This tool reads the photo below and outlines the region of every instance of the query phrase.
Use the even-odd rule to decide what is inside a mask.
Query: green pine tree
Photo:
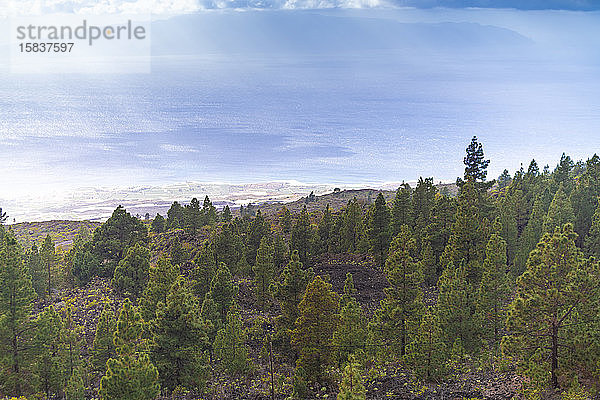
[[[256,290],[256,297],[260,305],[263,309],[270,295],[269,288],[273,280],[275,269],[273,261],[273,248],[271,245],[268,237],[263,237],[258,250],[255,263],[253,267],[254,277],[254,283]]]
[[[325,369],[333,360],[332,353],[329,347],[332,342],[332,338],[339,321],[339,296],[331,290],[331,285],[323,280],[320,276],[316,276],[307,286],[306,291],[298,307],[299,315],[291,335],[291,343],[299,354],[298,365],[303,367],[306,372],[309,381],[320,382],[324,376]]]
[[[278,280],[273,285],[271,290],[275,299],[279,302],[281,309],[281,314],[278,318],[278,326],[284,331],[291,331],[294,327],[295,322],[299,315],[298,305],[302,299],[305,289],[313,274],[312,269],[304,270],[297,251],[293,251],[290,262],[284,269]]]
[[[152,333],[151,358],[158,371],[162,387],[172,390],[179,386],[190,389],[203,390],[207,376],[205,351],[208,347],[208,340],[205,330],[205,326],[200,316],[200,309],[196,298],[190,291],[184,278],[180,276],[172,285],[166,297],[166,301],[159,303],[156,312],[156,318],[152,324]]]
[[[127,297],[131,296],[137,298],[144,289],[149,278],[149,268],[150,254],[149,250],[140,243],[136,243],[136,245],[128,250],[126,255],[119,263],[114,273],[114,276],[111,282],[115,289]]]
[[[57,257],[55,251],[55,245],[50,235],[47,235],[44,241],[40,250],[40,256],[42,260],[44,266],[46,278],[46,295],[49,296],[51,295],[52,285],[52,277],[54,268],[57,261]]]
[[[513,276],[517,277],[524,272],[527,260],[531,251],[535,248],[541,237],[543,232],[543,224],[546,213],[543,196],[539,196],[535,201],[532,211],[527,224],[520,238],[517,253],[515,257],[515,261],[512,267]]]
[[[306,206],[304,207],[292,229],[291,236],[291,249],[297,251],[302,263],[306,263],[311,253],[311,246],[312,228]]]
[[[598,200],[598,205],[594,214],[592,218],[592,223],[588,234],[585,239],[584,246],[584,250],[587,256],[593,256],[600,259],[600,200]]]
[[[205,241],[197,255],[193,261],[193,268],[190,272],[189,276],[194,293],[199,299],[203,299],[206,294],[210,289],[210,284],[217,270],[216,259],[212,244],[208,241]]]
[[[228,223],[229,222],[233,219],[233,216],[230,209],[229,205],[226,205],[224,208],[220,218],[222,222]]]
[[[411,200],[411,196],[412,190],[408,184],[403,184],[397,189],[395,198],[392,206],[391,217],[391,224],[392,236],[394,237],[399,233],[402,226],[403,225],[413,226],[413,220]]]
[[[83,379],[81,370],[78,368],[73,371],[73,372],[68,381],[65,390],[65,400],[85,400],[85,387]]]
[[[482,322],[482,337],[487,344],[490,355],[490,359],[493,365],[495,360],[498,356],[502,330],[505,318],[505,306],[510,293],[510,282],[507,273],[507,256],[506,243],[499,234],[495,233],[491,235],[486,248],[486,258],[483,264],[483,273],[478,292],[478,297],[476,307],[479,318]]]
[[[100,382],[99,394],[102,400],[151,400],[156,398],[160,391],[158,372],[156,368],[151,362],[147,352],[147,344],[143,338],[144,330],[144,322],[139,313],[134,308],[129,299],[125,299],[117,322],[117,326],[114,336],[114,342],[117,358],[110,358],[107,362],[107,370]]]
[[[25,256],[27,268],[32,280],[32,285],[36,293],[39,297],[43,296],[46,292],[47,282],[45,274],[44,265],[42,258],[39,252],[38,247],[34,244]]]
[[[249,350],[245,344],[248,335],[236,305],[234,303],[228,311],[226,321],[223,327],[218,332],[214,342],[214,349],[215,355],[221,362],[224,368],[231,373],[240,374],[248,371],[250,364],[250,360],[248,354]]]
[[[560,185],[551,203],[543,223],[543,233],[552,233],[556,227],[561,227],[567,223],[573,223],[575,219],[573,208],[570,201],[565,192],[563,185]]]
[[[116,354],[113,339],[116,328],[116,319],[112,308],[112,304],[107,302],[104,306],[103,310],[100,315],[97,324],[91,352],[90,364],[94,372],[98,374],[103,374],[106,370],[106,363],[110,358],[114,358]]]
[[[362,221],[361,223],[362,209],[356,198],[353,198],[342,211],[340,233],[340,250],[346,252],[356,252],[358,247],[361,231]]]
[[[229,270],[225,264],[221,263],[214,277],[211,282],[210,295],[217,307],[221,321],[225,321],[228,310],[232,305],[238,292],[238,286],[234,283],[233,278]]]
[[[404,356],[410,337],[418,325],[419,317],[423,305],[422,301],[423,295],[421,287],[423,280],[420,262],[413,257],[416,250],[416,244],[409,227],[404,225],[401,229],[399,234],[395,237],[390,248],[390,255],[387,259],[385,269],[390,286],[384,290],[386,297],[381,303],[381,308],[376,311],[370,329],[384,340],[391,343],[399,343],[396,345],[390,345],[396,348],[400,356]]]
[[[34,339],[36,354],[34,365],[34,373],[36,377],[38,390],[44,393],[48,399],[51,396],[58,395],[62,389],[65,378],[63,366],[64,361],[61,346],[61,340],[62,320],[59,314],[55,310],[53,306],[49,306],[40,314],[36,320],[36,330]]]
[[[279,220],[279,224],[283,233],[287,234],[291,233],[292,225],[292,217],[290,211],[284,206],[281,211],[280,214]]]
[[[371,251],[374,255],[379,266],[383,267],[386,259],[391,238],[390,233],[390,212],[382,193],[380,192],[377,197],[374,204],[370,220],[368,226],[368,233]]]
[[[351,357],[343,370],[342,379],[337,397],[337,400],[366,400],[366,390],[363,382],[361,365],[353,355]]]
[[[146,243],[148,236],[147,229],[143,223],[129,213],[120,205],[114,211],[111,217],[104,223],[94,231],[92,243],[92,247],[94,255],[98,260],[101,268],[98,272],[101,276],[112,277],[115,269],[122,258],[126,255],[127,249],[134,246],[137,242]]]
[[[163,233],[165,230],[165,226],[166,222],[164,218],[161,214],[157,213],[157,214],[153,220],[151,227],[152,232],[156,233],[157,234]]]
[[[434,309],[429,307],[427,311],[423,316],[420,323],[419,328],[410,344],[407,347],[407,359],[417,375],[419,377],[427,382],[444,378],[446,374],[446,359],[447,349],[443,339],[443,335],[437,315]]]
[[[439,292],[437,307],[437,312],[440,325],[444,334],[444,339],[447,347],[450,348],[454,343],[458,338],[467,351],[475,354],[479,347],[479,326],[475,312],[475,290],[468,280],[466,267],[464,262],[457,268],[451,263],[447,266],[438,282]]]
[[[63,361],[65,369],[65,377],[71,377],[74,371],[80,364],[81,352],[83,345],[84,332],[83,328],[76,323],[73,318],[73,308],[70,306],[64,311],[62,321],[63,321],[61,333],[61,342],[63,349]]]
[[[328,203],[318,224],[318,232],[320,243],[319,249],[321,253],[328,253],[331,249],[331,243],[333,239],[334,219],[332,214],[331,209]]]
[[[454,266],[458,266],[464,263],[467,270],[467,277],[469,281],[473,283],[478,281],[480,277],[480,266],[485,256],[485,247],[487,242],[485,229],[487,224],[480,219],[480,194],[472,182],[468,181],[462,186],[461,192],[457,201],[457,210],[455,220],[448,243],[441,258],[441,264],[448,266],[451,262]]]
[[[27,269],[23,264],[19,246],[14,237],[4,231],[4,228],[0,226],[0,333],[0,355],[0,366],[2,373],[0,377],[0,391],[16,396],[20,396],[28,385],[27,376],[27,369],[30,359],[26,354],[30,346],[28,342],[31,334],[31,326],[30,315],[34,300],[36,296]]]
[[[346,362],[351,353],[362,348],[367,339],[367,320],[361,307],[354,297],[356,290],[353,283],[352,275],[348,272],[344,287],[344,292],[341,301],[340,317],[338,325],[334,333],[332,342],[335,347],[334,349],[336,353],[337,359],[340,364]]]
[[[178,266],[172,264],[169,258],[162,256],[155,265],[150,266],[148,282],[141,296],[139,306],[139,310],[144,320],[149,322],[154,319],[157,307],[160,302],[165,302],[168,293],[172,285],[179,276],[180,271]]]
[[[535,360],[535,366],[541,366],[546,372],[545,377],[551,377],[549,382],[545,378],[543,384],[551,384],[554,389],[558,387],[560,370],[569,370],[568,358],[565,354],[565,349],[569,349],[568,339],[563,334],[566,326],[579,323],[578,315],[596,314],[587,312],[586,308],[595,303],[594,299],[597,295],[597,266],[587,262],[575,244],[576,235],[571,224],[567,224],[561,229],[557,228],[553,234],[546,233],[529,258],[526,271],[517,279],[517,297],[510,303],[506,327],[510,334],[505,336],[502,341],[502,349],[504,354],[513,358],[525,374],[532,378],[531,360]]]

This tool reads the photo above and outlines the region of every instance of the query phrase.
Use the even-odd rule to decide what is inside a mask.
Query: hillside
[[[9,225],[9,227],[14,233],[17,239],[24,248],[30,248],[33,244],[40,245],[48,234],[50,235],[57,248],[67,251],[72,246],[73,240],[79,231],[84,227],[93,232],[97,227],[101,225],[99,222],[83,221],[76,221],[54,220],[53,221],[37,222],[25,222]]]

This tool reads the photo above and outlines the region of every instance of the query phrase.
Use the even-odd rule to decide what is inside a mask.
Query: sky
[[[28,13],[42,14],[55,12],[68,13],[112,13],[121,12],[125,13],[150,12],[157,14],[174,14],[190,12],[206,9],[246,8],[271,9],[320,9],[336,7],[345,8],[397,7],[411,7],[420,9],[443,8],[461,9],[470,8],[509,8],[521,10],[556,10],[587,11],[600,10],[600,2],[593,0],[172,0],[168,1],[150,0],[103,0],[99,1],[89,0],[3,0],[5,7],[0,1],[0,16]]]
[[[539,164],[554,166],[564,151],[575,159],[588,159],[600,146],[600,10],[597,1],[415,1],[403,0],[151,1],[25,0],[0,3],[0,15],[46,14],[56,12],[81,14],[153,12],[151,74],[9,74],[6,40],[0,39],[0,163],[0,205],[20,219],[74,217],[92,217],[99,209],[104,215],[118,200],[135,198],[140,205],[177,196],[181,182],[210,182],[220,187],[206,186],[223,197],[248,189],[226,185],[276,181],[300,182],[298,191],[335,187],[392,187],[403,180],[414,181],[420,176],[432,176],[438,181],[452,181],[462,174],[464,150],[474,134],[483,142],[492,179],[506,168],[512,173],[535,157]],[[256,196],[263,198],[282,194],[269,185]]]

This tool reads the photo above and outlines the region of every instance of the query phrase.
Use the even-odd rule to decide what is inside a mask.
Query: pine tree
[[[175,265],[181,267],[187,262],[189,258],[189,254],[187,250],[183,245],[180,240],[179,236],[174,236],[171,243],[170,254],[171,262]]]
[[[420,249],[420,243],[419,238],[424,230],[432,221],[432,212],[434,208],[437,190],[433,183],[433,178],[424,178],[420,177],[413,193],[412,200],[412,204],[414,223],[414,228],[417,239],[417,249]]]
[[[294,328],[294,324],[299,315],[298,307],[308,283],[312,278],[313,273],[312,269],[304,270],[297,251],[293,251],[291,257],[289,264],[285,268],[278,280],[274,283],[271,289],[274,297],[279,303],[281,307],[281,314],[278,320],[278,324],[285,330],[290,330]]]
[[[598,205],[598,198],[600,195],[600,158],[596,153],[594,156],[587,160],[585,164],[585,171],[578,177],[576,186],[570,196],[571,203],[575,213],[575,219],[574,230],[579,234],[577,243],[580,247],[584,242],[591,228],[593,217]]]
[[[576,235],[571,224],[567,224],[561,229],[557,228],[553,234],[546,233],[529,258],[526,271],[517,279],[517,296],[510,305],[506,326],[510,334],[504,337],[502,341],[503,354],[514,358],[525,373],[530,375],[530,361],[535,359],[537,365],[541,365],[550,376],[550,383],[554,388],[558,388],[558,375],[560,369],[568,369],[567,359],[563,351],[563,347],[569,348],[562,333],[567,325],[578,323],[576,315],[586,315],[585,307],[594,303],[597,287],[596,279],[597,271],[590,270],[590,267],[597,268],[586,261],[575,243]]]
[[[292,217],[290,211],[284,206],[281,211],[281,214],[279,218],[279,224],[283,233],[287,234],[291,233],[292,225]]]
[[[184,278],[180,276],[172,285],[166,297],[166,301],[159,303],[156,312],[156,318],[151,327],[152,335],[151,358],[158,370],[162,388],[167,388],[171,390],[179,386],[191,389],[203,390],[206,379],[206,371],[204,351],[208,348],[208,340],[205,330],[205,326],[200,317],[200,309],[196,299],[187,286]]]
[[[142,339],[144,330],[142,317],[134,308],[129,299],[125,299],[118,319],[117,326],[114,336],[114,341],[117,357],[107,360],[107,370],[100,383],[99,394],[102,400],[129,400],[133,399],[144,400],[152,400],[160,393],[157,370],[148,357],[146,341]]]
[[[113,339],[116,328],[116,322],[111,303],[105,303],[103,310],[100,315],[96,327],[95,335],[91,352],[91,357],[90,361],[93,371],[99,374],[103,374],[106,370],[106,363],[110,358],[114,358],[116,354]]]
[[[362,209],[356,198],[353,198],[342,211],[340,233],[341,239],[340,237],[341,246],[340,250],[347,252],[355,252],[357,251],[361,230],[361,223]]]
[[[467,270],[467,276],[470,282],[477,282],[480,277],[480,263],[484,260],[486,239],[485,225],[481,219],[479,212],[480,196],[472,182],[468,181],[463,186],[457,202],[457,211],[450,238],[441,258],[441,264],[448,266],[451,262],[454,266],[458,266],[464,263]]]
[[[552,233],[556,227],[561,227],[567,223],[573,223],[575,219],[573,208],[569,199],[565,193],[563,185],[560,185],[552,201],[548,210],[548,213],[544,219],[543,228],[544,233]]]
[[[467,278],[467,270],[464,262],[456,269],[451,262],[443,272],[438,283],[439,291],[437,306],[437,313],[440,325],[444,334],[444,339],[447,347],[450,348],[454,344],[455,340],[459,340],[468,352],[474,353],[479,347],[479,339],[478,324],[475,313],[475,291]]]
[[[413,226],[413,220],[411,200],[411,194],[412,190],[408,184],[403,184],[397,189],[395,198],[392,206],[391,217],[391,223],[392,237],[395,237],[399,233],[402,226],[403,225]]]
[[[57,259],[55,251],[55,246],[53,241],[49,234],[47,235],[40,250],[40,256],[42,260],[46,274],[46,292],[47,296],[51,296],[52,282],[52,275]]]
[[[221,263],[214,277],[211,282],[210,293],[212,299],[216,305],[220,316],[221,322],[225,320],[228,311],[238,293],[238,286],[234,283],[233,278],[229,270],[225,264]]]
[[[115,289],[127,297],[130,296],[137,298],[144,289],[149,277],[149,269],[150,251],[138,242],[136,245],[128,250],[126,256],[119,263],[114,273],[114,276],[111,282]]]
[[[483,264],[483,273],[478,293],[478,298],[476,306],[479,317],[482,322],[482,337],[487,342],[490,353],[492,364],[497,357],[501,338],[501,332],[505,318],[505,307],[510,291],[509,278],[507,274],[507,258],[506,243],[499,234],[495,233],[491,235],[486,248],[486,258]]]
[[[243,244],[241,241],[241,235],[238,231],[234,223],[226,223],[221,227],[221,231],[217,234],[213,242],[214,251],[216,256],[216,260],[217,264],[222,262],[229,266],[233,266],[235,268],[236,263],[243,257]]]
[[[260,210],[258,210],[256,216],[252,221],[248,229],[248,233],[247,260],[250,265],[253,265],[256,259],[256,255],[259,247],[261,243],[262,238],[270,233],[270,226],[268,222],[264,218]]]
[[[85,388],[84,383],[82,377],[82,373],[79,368],[74,370],[69,379],[66,386],[65,393],[65,400],[85,400]]]
[[[325,253],[329,252],[331,248],[331,244],[333,233],[333,229],[334,221],[329,204],[327,204],[322,217],[318,225],[318,231],[320,242],[320,252]]]
[[[377,263],[382,267],[384,265],[391,239],[390,234],[390,212],[382,193],[380,192],[376,198],[371,217],[369,221],[368,229],[368,233],[371,251],[374,255]]]
[[[592,218],[592,222],[591,227],[587,236],[584,243],[584,247],[585,253],[589,256],[593,256],[600,259],[600,200],[598,200],[598,206]]]
[[[503,189],[509,186],[512,180],[511,176],[508,170],[504,169],[503,173],[498,177],[498,189]]]
[[[334,333],[339,321],[339,296],[331,290],[331,284],[324,281],[320,276],[316,276],[308,285],[303,298],[298,306],[299,316],[291,335],[291,343],[297,350],[299,354],[298,365],[303,367],[307,374],[309,380],[319,382],[324,376],[324,368],[332,362],[332,353],[329,348]]]
[[[158,261],[156,265],[150,266],[148,282],[144,290],[140,299],[139,310],[144,320],[149,322],[154,319],[158,304],[165,301],[168,293],[172,285],[179,276],[180,271],[178,265],[173,265],[167,257],[163,256]]]
[[[544,205],[544,199],[542,194],[535,200],[533,208],[527,224],[520,238],[517,253],[515,257],[515,261],[512,268],[513,276],[517,277],[522,274],[525,269],[526,263],[530,253],[536,246],[542,236],[543,230],[543,223],[546,212]]]
[[[70,271],[73,277],[74,283],[81,285],[85,285],[94,277],[102,274],[102,270],[99,267],[101,263],[100,259],[94,254],[93,245],[90,241],[82,244],[76,244],[69,252],[67,256],[67,260],[70,265]]]
[[[47,285],[47,281],[45,278],[43,261],[39,252],[38,247],[34,244],[31,248],[26,254],[26,262],[28,269],[29,274],[32,280],[32,285],[36,293],[40,297],[45,294]]]
[[[354,297],[356,290],[353,283],[352,275],[348,272],[344,287],[344,292],[341,300],[340,321],[334,333],[332,342],[336,349],[337,359],[340,364],[347,361],[349,355],[363,346],[367,339],[367,320],[361,307]]]
[[[0,332],[3,332],[0,336],[0,367],[3,372],[0,378],[0,388],[2,392],[20,396],[27,385],[26,370],[28,363],[27,350],[29,346],[28,342],[31,332],[30,314],[35,296],[28,273],[22,262],[19,246],[13,236],[4,232],[4,228],[0,226]]]
[[[103,224],[94,231],[92,243],[93,252],[102,267],[99,273],[101,276],[112,277],[115,269],[120,261],[126,254],[127,249],[134,246],[137,242],[145,243],[148,237],[147,230],[144,224],[136,218],[132,216],[121,206],[118,206],[114,211],[111,217]]]
[[[422,317],[418,331],[411,342],[407,347],[407,359],[409,363],[414,369],[418,377],[426,381],[438,380],[444,378],[446,373],[445,369],[445,365],[447,349],[443,339],[443,335],[437,315],[434,309],[429,307],[427,311]]]
[[[61,341],[63,349],[63,359],[65,370],[65,377],[69,377],[72,376],[75,370],[80,364],[81,350],[83,346],[82,339],[84,336],[84,332],[82,327],[76,324],[73,318],[73,310],[70,306],[65,309],[62,320]]]
[[[223,367],[231,373],[241,374],[247,371],[250,365],[250,361],[248,355],[248,349],[245,343],[247,339],[247,330],[245,329],[235,302],[228,311],[226,321],[222,329],[218,332],[214,342],[214,348],[215,356],[221,360]]]
[[[279,234],[275,234],[273,237],[273,263],[275,268],[275,272],[278,273],[286,261],[289,260],[288,249],[283,237]]]
[[[38,389],[44,393],[47,398],[59,393],[62,389],[65,376],[63,374],[63,361],[61,349],[61,337],[62,321],[60,316],[55,310],[53,306],[49,306],[40,314],[36,320],[36,330],[34,339],[36,354],[34,365],[34,372],[36,376],[38,384]]]
[[[166,228],[168,230],[183,228],[185,223],[184,220],[184,209],[178,201],[174,201],[169,209],[167,213]]]
[[[270,294],[269,292],[269,288],[272,282],[275,272],[273,261],[273,247],[270,245],[268,237],[263,237],[257,252],[256,261],[253,268],[254,276],[254,282],[256,290],[256,296],[260,305],[264,308]]]
[[[228,205],[227,204],[223,210],[221,217],[221,221],[226,223],[230,222],[233,218],[231,211]]]
[[[193,292],[199,299],[203,299],[206,294],[210,289],[210,284],[217,270],[216,259],[212,244],[207,240],[202,245],[199,251],[193,261],[193,267],[190,273],[189,277]]]
[[[560,160],[555,169],[553,173],[553,178],[556,185],[562,185],[564,192],[568,195],[570,194],[573,188],[573,182],[571,178],[571,173],[574,167],[574,163],[572,159],[567,154],[563,153]]]
[[[185,205],[183,214],[184,218],[184,227],[186,231],[191,234],[195,234],[198,229],[202,227],[203,223],[203,217],[201,213],[200,206],[198,199],[194,197],[186,207]]]
[[[424,281],[428,285],[433,285],[437,282],[438,278],[437,265],[436,259],[431,242],[428,240],[422,243],[421,262],[421,266],[420,268],[422,272]]]
[[[215,224],[217,219],[217,214],[216,210],[208,196],[205,196],[201,212],[202,217],[204,225],[211,225],[211,226]]]
[[[296,222],[292,227],[291,240],[291,249],[297,251],[302,263],[307,263],[311,251],[310,246],[312,233],[312,229],[309,216],[305,205]]]
[[[157,213],[157,214],[153,220],[151,227],[152,232],[153,232],[157,234],[163,233],[165,230],[165,220],[163,216],[161,214]]]
[[[416,248],[416,244],[409,227],[404,225],[401,229],[399,234],[395,237],[390,248],[390,255],[386,263],[385,269],[390,286],[384,290],[386,297],[381,303],[381,308],[376,311],[370,330],[375,331],[387,341],[393,343],[399,343],[396,347],[400,356],[404,356],[409,337],[418,324],[420,312],[423,306],[422,299],[423,295],[421,287],[423,280],[420,262],[413,258]]]
[[[362,369],[361,365],[353,355],[344,368],[341,382],[339,392],[337,396],[337,400],[366,400],[366,390],[363,383],[362,373]]]
[[[209,342],[213,343],[217,333],[221,328],[223,324],[219,310],[216,304],[212,298],[210,290],[205,296],[201,306],[201,317],[206,325],[206,330]]]
[[[484,159],[484,154],[482,144],[478,142],[477,137],[475,135],[466,150],[466,155],[464,159],[465,168],[464,175],[464,182],[461,178],[457,179],[457,183],[461,189],[465,182],[472,182],[476,188],[483,191],[489,189],[494,183],[494,181],[486,182],[487,172],[487,168],[490,161]]]

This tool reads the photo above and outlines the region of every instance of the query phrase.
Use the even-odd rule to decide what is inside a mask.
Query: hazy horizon
[[[101,193],[124,192],[130,187],[161,187],[187,182],[240,184],[257,182],[296,181],[314,185],[354,187],[415,180],[421,176],[449,182],[462,175],[464,151],[472,136],[478,136],[490,161],[488,177],[494,179],[506,168],[512,173],[533,158],[553,169],[563,152],[576,160],[591,157],[600,146],[600,12],[592,11],[491,9],[471,9],[466,1],[461,8],[361,8],[346,4],[334,9],[236,10],[205,11],[155,19],[152,30],[152,73],[148,75],[54,74],[8,74],[4,56],[0,61],[0,143],[5,150],[0,157],[0,207],[21,218],[45,215],[73,215],[41,209],[52,201],[72,210],[82,188],[97,188]]]

